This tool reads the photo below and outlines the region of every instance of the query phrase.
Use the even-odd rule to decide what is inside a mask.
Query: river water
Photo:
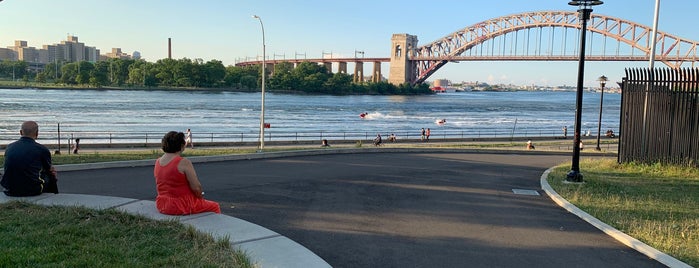
[[[266,136],[273,140],[314,139],[325,136],[341,139],[392,133],[411,138],[422,128],[430,128],[435,137],[511,135],[516,136],[543,136],[562,135],[562,127],[567,126],[569,136],[573,133],[575,113],[575,92],[548,91],[486,92],[473,91],[447,93],[425,96],[347,96],[303,95],[266,93],[265,122],[272,126],[266,130]],[[76,90],[0,89],[0,144],[6,144],[17,138],[19,126],[25,119],[39,122],[43,139],[49,139],[58,129],[59,122],[62,136],[93,138],[97,142],[105,142],[104,132],[124,141],[142,139],[142,133],[150,133],[151,142],[156,142],[166,132],[171,130],[184,131],[189,127],[196,137],[243,141],[254,141],[259,133],[261,93],[206,91]],[[600,93],[586,92],[583,97],[582,132],[590,131],[596,136]],[[620,104],[620,94],[605,93],[604,97],[602,130],[611,129],[618,133]],[[436,124],[439,119],[446,119],[446,124]],[[366,117],[360,118],[360,113],[367,113]]]

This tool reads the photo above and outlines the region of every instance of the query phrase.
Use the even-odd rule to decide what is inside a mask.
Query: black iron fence
[[[623,80],[621,102],[620,135],[618,161],[621,162],[668,163],[698,165],[699,155],[699,68],[691,69],[626,69],[626,76]]]
[[[62,148],[69,146],[76,138],[80,138],[81,145],[122,145],[127,144],[135,146],[159,143],[164,133],[160,132],[78,131],[64,131],[59,135],[55,132],[45,131],[40,133],[39,143],[54,146],[60,144]],[[448,140],[490,138],[512,139],[533,138],[563,138],[563,133],[561,129],[552,127],[545,129],[512,128],[508,129],[502,128],[479,128],[458,130],[452,129],[432,129],[429,140]],[[376,136],[378,132],[360,131],[331,131],[313,130],[297,132],[270,129],[265,132],[265,142],[284,142],[319,141],[325,139],[332,141],[372,141]],[[193,139],[195,143],[247,143],[259,141],[259,132],[194,132]],[[398,140],[405,139],[405,140],[420,139],[420,129],[410,130],[383,131],[379,133],[387,140],[390,134],[394,134]],[[0,150],[8,144],[16,140],[20,135],[15,132],[0,132]]]

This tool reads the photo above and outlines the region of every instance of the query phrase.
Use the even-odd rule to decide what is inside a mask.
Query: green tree
[[[92,63],[85,61],[81,61],[77,63],[78,67],[78,71],[77,75],[75,79],[78,84],[89,84],[91,75],[92,74],[94,70],[94,66]]]
[[[337,94],[344,94],[351,93],[353,77],[351,75],[340,73],[335,73],[327,80],[324,86],[328,89],[330,93]]]
[[[276,64],[274,68],[274,75],[270,77],[269,82],[270,87],[276,89],[286,90],[290,90],[294,89],[295,85],[298,85],[298,81],[292,73],[294,68],[292,63],[286,62],[281,62],[283,63]]]
[[[78,64],[76,63],[66,63],[68,64],[64,64],[61,68],[61,76],[60,81],[65,84],[77,84],[77,82],[76,78],[78,75]]]
[[[46,80],[46,76],[44,72],[39,72],[36,74],[35,81],[41,83],[46,83],[47,79]]]
[[[226,69],[222,62],[217,60],[209,60],[204,66],[204,71],[205,77],[204,81],[203,86],[211,87],[215,87],[220,86],[223,82],[224,78],[226,75]]]

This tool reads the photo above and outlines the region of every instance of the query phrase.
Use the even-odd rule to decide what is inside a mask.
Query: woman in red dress
[[[220,213],[220,207],[218,203],[204,199],[201,183],[199,181],[191,161],[179,155],[184,151],[186,145],[184,134],[181,132],[170,131],[162,138],[162,148],[164,155],[157,159],[155,164],[154,171],[157,192],[158,194],[155,201],[158,211],[164,214],[175,215],[185,215],[206,212],[211,212]]]

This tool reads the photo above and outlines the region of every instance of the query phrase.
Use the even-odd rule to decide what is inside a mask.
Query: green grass
[[[160,149],[146,149],[132,150],[122,150],[94,152],[89,152],[86,150],[79,154],[68,154],[52,155],[52,161],[54,165],[76,164],[105,162],[118,161],[123,161],[156,159],[164,154]],[[188,149],[182,154],[184,157],[199,156],[227,155],[232,154],[243,154],[254,153],[258,150],[245,148],[239,149],[227,149]],[[307,148],[271,148],[264,151],[269,152],[287,150],[292,150],[309,149]],[[4,160],[4,155],[0,155],[0,167],[2,167]]]
[[[81,207],[43,206],[14,201],[0,205],[0,266],[5,267],[253,267],[249,259],[241,252],[232,248],[227,239],[214,240],[210,235],[200,233],[190,226],[185,226],[175,221],[155,221],[139,216],[122,213],[112,209],[104,210],[94,210]]]
[[[580,168],[584,176],[585,184],[563,184],[566,174],[570,169],[569,165],[556,167],[548,176],[548,182],[563,198],[602,221],[647,244],[695,267],[699,267],[699,169],[691,167],[656,164],[651,165],[631,163],[627,164],[617,164],[615,159],[581,160]]]

